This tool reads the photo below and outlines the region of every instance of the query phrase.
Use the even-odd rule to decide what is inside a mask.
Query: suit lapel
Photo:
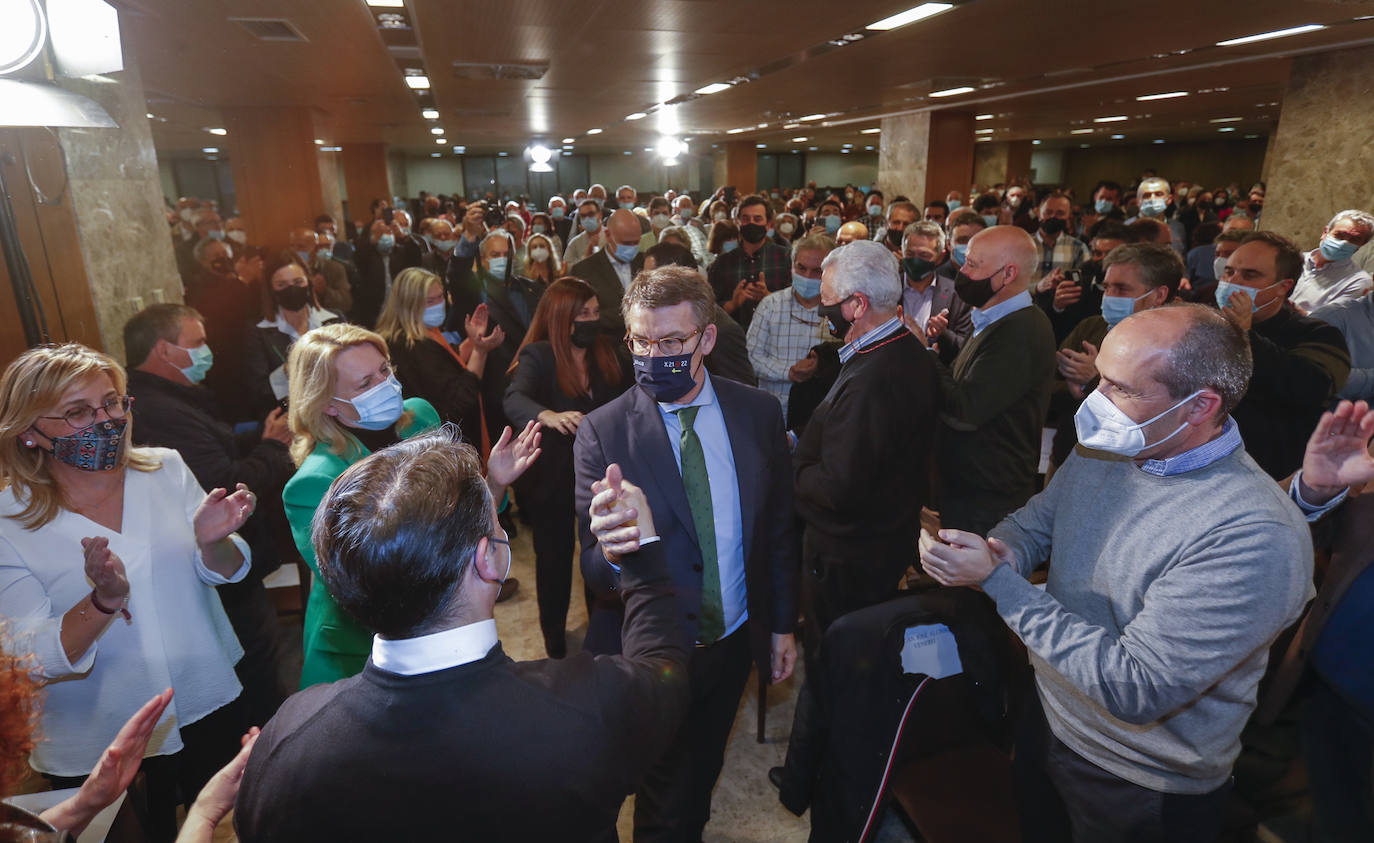
[[[735,469],[740,504],[743,559],[749,560],[754,526],[754,516],[757,511],[758,481],[765,473],[765,468],[760,460],[762,449],[754,447],[751,438],[750,420],[743,407],[723,399],[720,384],[723,379],[712,379],[725,423]]]
[[[646,477],[627,477],[630,481],[646,488],[657,487],[662,499],[666,500],[677,519],[685,526],[685,532],[694,546],[699,547],[696,530],[681,477],[658,406],[639,387],[631,387],[632,395],[631,421],[628,427],[629,452],[637,457],[642,456],[642,461],[649,471]]]

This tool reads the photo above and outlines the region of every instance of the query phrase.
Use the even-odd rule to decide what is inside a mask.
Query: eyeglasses
[[[87,405],[70,409],[60,416],[38,416],[43,419],[63,420],[74,429],[80,430],[89,426],[95,422],[97,414],[103,410],[109,419],[123,419],[127,414],[133,403],[133,397],[126,395],[122,395],[111,398],[98,407],[91,407]]]
[[[701,333],[702,328],[698,328],[685,337],[667,337],[656,340],[651,340],[647,338],[627,335],[624,340],[626,345],[632,354],[642,356],[651,355],[655,347],[665,356],[674,356],[684,352],[684,345],[694,337]]]

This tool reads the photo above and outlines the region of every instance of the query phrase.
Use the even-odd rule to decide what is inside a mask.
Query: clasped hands
[[[937,536],[922,528],[919,541],[919,554],[923,569],[942,586],[980,586],[1000,564],[1009,564],[1015,568],[1015,556],[1010,547],[996,539],[985,539],[973,533],[951,529],[940,529]]]
[[[607,560],[619,566],[621,557],[638,551],[643,540],[657,535],[649,506],[643,490],[625,479],[618,464],[610,463],[603,478],[592,483],[593,498],[589,510],[591,531],[598,541]]]

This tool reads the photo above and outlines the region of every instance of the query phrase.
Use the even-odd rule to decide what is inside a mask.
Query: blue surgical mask
[[[448,252],[453,250],[457,244],[457,240],[446,240],[436,239],[432,241],[433,247],[441,252]]]
[[[951,251],[952,258],[957,266],[963,266],[965,261],[968,250],[968,244],[954,244]]]
[[[631,263],[638,253],[638,244],[616,244],[614,251],[616,259],[622,263]]]
[[[825,215],[822,219],[827,233],[833,235],[837,232],[841,224],[841,216],[831,214]]]
[[[555,207],[549,211],[551,217],[555,219],[562,219],[565,215],[565,210],[561,207]]]
[[[794,271],[792,275],[792,285],[797,294],[806,299],[814,299],[820,295],[820,287],[821,283],[820,279],[809,278]]]
[[[1102,314],[1109,327],[1114,327],[1123,320],[1134,313],[1136,303],[1147,296],[1151,295],[1155,291],[1151,290],[1139,297],[1134,298],[1126,296],[1103,296],[1101,307]]]
[[[982,215],[982,219],[987,227],[991,228],[998,224],[998,219],[997,215]]]
[[[726,240],[721,247],[721,254],[727,254],[739,247],[739,241],[735,240]]]
[[[1141,202],[1141,214],[1146,217],[1162,217],[1167,208],[1167,200],[1160,198],[1153,198]]]
[[[1250,297],[1252,304],[1252,314],[1260,308],[1254,303],[1259,294],[1283,282],[1278,282],[1257,290],[1249,287],[1231,282],[1219,280],[1215,291],[1215,295],[1218,307],[1223,308],[1227,307],[1231,295],[1236,292],[1243,292]]]
[[[872,203],[867,205],[867,213],[872,216],[877,216],[881,215],[883,207],[880,203]]]
[[[425,308],[422,315],[422,320],[425,325],[432,328],[441,326],[444,322],[447,314],[446,303],[441,301]]]
[[[1104,199],[1095,200],[1094,206],[1096,213],[1100,215],[1110,213],[1116,205],[1113,201]]]
[[[380,236],[377,245],[378,251],[385,255],[390,253],[394,249],[395,243],[395,239],[392,234],[388,233]]]
[[[532,234],[544,234],[547,228],[541,223],[533,223],[531,229],[532,227]]]
[[[353,424],[362,429],[378,431],[391,427],[399,420],[404,410],[402,395],[402,387],[393,374],[384,381],[352,399],[334,397],[339,401],[350,404],[355,410],[360,418]]]
[[[631,210],[635,207],[633,202],[618,202],[618,208],[626,210]]]
[[[695,382],[692,372],[693,352],[684,352],[675,356],[633,355],[633,365],[636,384],[657,402],[668,403],[679,400],[694,388]]]
[[[194,348],[177,347],[184,351],[190,356],[191,366],[179,369],[184,376],[193,384],[202,382],[206,376],[213,363],[213,354],[207,343]]]
[[[589,233],[596,232],[600,226],[600,221],[599,217],[592,215],[588,215],[579,217],[579,222],[583,230]]]
[[[1319,248],[1323,258],[1328,261],[1337,261],[1347,259],[1353,256],[1360,247],[1356,244],[1328,235],[1322,238]]]
[[[947,204],[951,213],[957,210],[962,207],[962,203],[958,200],[947,200]]]
[[[494,276],[500,278],[505,278],[508,266],[508,258],[504,257],[494,257],[489,259],[489,272]]]
[[[206,236],[211,239],[222,241],[226,239],[226,234],[224,230],[220,229],[214,229],[209,231],[208,231]]]

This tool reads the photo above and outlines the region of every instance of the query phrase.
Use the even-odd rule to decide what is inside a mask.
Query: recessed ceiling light
[[[445,132],[444,128],[438,127],[432,127],[430,131],[434,135],[438,136],[442,136]]]
[[[940,98],[958,95],[973,92],[975,88],[968,86],[961,86],[929,93],[929,97]]]
[[[321,147],[321,151],[336,152],[341,151],[342,147],[340,146],[325,146]]]
[[[763,143],[758,143],[755,145],[756,149],[765,149],[767,145]]]
[[[219,152],[219,149],[216,147],[207,147],[202,149],[202,152],[208,154],[214,154]]]
[[[467,151],[465,145],[456,145],[452,147],[452,151],[456,154],[463,154]]]
[[[809,146],[808,149],[810,151],[817,151],[819,147],[813,146]]]
[[[801,125],[797,122],[793,122],[782,125],[783,130],[788,130],[797,128]]]
[[[1115,115],[1106,117],[1094,118],[1094,123],[1103,123],[1118,122],[1127,120],[1129,116],[1123,115]]]
[[[889,31],[933,16],[951,9],[954,4],[946,3],[927,2],[870,24],[864,27],[868,30],[877,31]]]
[[[1291,36],[1310,32],[1325,29],[1325,25],[1315,24],[1309,24],[1252,35],[1216,42],[1216,46],[1232,46]]]
[[[844,143],[843,145],[842,143],[842,148],[851,148],[855,145],[852,143]]]
[[[990,142],[992,139],[989,137],[983,136],[985,137],[979,137],[975,138],[975,142]]]
[[[708,95],[720,92],[728,89],[732,86],[727,83],[718,83],[707,84],[701,88],[696,89],[695,94]]]
[[[1232,132],[1236,131],[1236,127],[1223,127],[1218,129],[1219,132]]]
[[[591,135],[598,135],[604,131],[600,128],[595,128],[587,130],[586,134]]]
[[[643,112],[635,112],[628,115],[624,119],[627,121],[633,121],[642,119],[647,115]]]
[[[498,151],[498,156],[503,157],[508,157],[509,153],[506,151],[500,151],[499,153]]]
[[[981,135],[982,134],[990,134],[994,132],[994,129],[990,128],[984,128],[975,130],[975,134]]]
[[[980,121],[992,119],[996,116],[993,114],[989,113],[987,114],[979,114],[975,116],[975,120]]]
[[[1162,144],[1166,143],[1164,139],[1156,139],[1152,142],[1155,144]]]
[[[803,143],[810,139],[806,136],[798,136],[800,137],[795,137],[791,139],[792,142],[797,143]]]
[[[1094,130],[1090,128],[1082,128],[1078,129],[1074,129],[1070,131],[1070,134],[1088,134],[1093,132]]]
[[[216,127],[214,128],[207,128],[206,131],[212,135],[223,136],[227,135],[227,130],[223,128]]]
[[[441,153],[434,152],[436,153],[431,153],[431,157],[436,158],[441,157]]]
[[[151,113],[146,113],[146,115],[145,115],[147,119],[155,119],[155,115]]]
[[[1122,134],[1113,134],[1112,136],[1111,134],[1111,139],[1124,139],[1125,136]]]
[[[881,132],[881,128],[877,127],[871,128],[860,130],[860,134],[876,134]]]
[[[760,123],[756,125],[756,128],[762,129],[767,127],[769,124],[765,122],[766,123]]]
[[[412,89],[430,89],[430,83],[428,76],[422,75],[408,75],[404,77],[407,85]]]
[[[1032,144],[1035,145],[1041,145],[1042,141],[1038,139],[1034,139],[1036,140],[1032,140]]]
[[[1147,101],[1160,100],[1188,96],[1190,92],[1184,91],[1177,91],[1173,92],[1169,92],[1138,96],[1136,98],[1137,101]]]
[[[633,154],[631,150],[624,150],[623,155],[629,156]]]
[[[446,139],[442,137],[438,137],[440,138],[435,138],[435,143],[440,145],[444,145],[448,143]]]
[[[422,110],[422,117],[425,119],[438,119],[441,113],[436,109],[428,108]]]
[[[827,115],[823,113],[818,113],[814,114],[810,114],[797,119],[803,122],[824,119]]]
[[[1254,139],[1259,137],[1259,135],[1257,134],[1246,134],[1248,135],[1244,135],[1245,139]]]
[[[871,146],[866,146],[863,148],[867,151],[872,151],[876,148],[875,147],[870,145]]]
[[[747,128],[736,128],[727,130],[726,134],[739,134],[749,130]]]
[[[366,4],[372,7],[385,8],[403,8],[403,0],[366,0]]]
[[[790,151],[793,154],[799,154],[800,150],[794,149]]]
[[[575,139],[571,137],[567,137],[562,139],[562,143],[566,145],[569,144],[573,144],[575,141]]]
[[[654,147],[645,147],[644,146],[643,151],[647,153],[650,153],[654,151]]]
[[[322,146],[324,144],[324,140],[319,138],[315,138],[317,139],[314,139],[314,144]]]
[[[1214,118],[1208,121],[1211,123],[1223,123],[1240,122],[1244,118],[1238,117],[1226,117],[1222,118]]]
[[[848,154],[852,151],[848,148],[843,148],[839,151],[844,154]]]

